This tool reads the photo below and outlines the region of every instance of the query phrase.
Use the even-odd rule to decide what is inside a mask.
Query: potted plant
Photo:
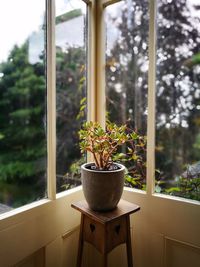
[[[117,205],[121,197],[123,191],[124,183],[125,168],[123,165],[113,161],[114,157],[117,153],[119,147],[137,137],[137,135],[134,131],[130,132],[125,125],[119,126],[113,123],[106,123],[106,129],[103,129],[98,122],[85,122],[82,128],[79,132],[80,144],[81,153],[89,152],[93,154],[94,162],[86,163],[81,166],[81,177],[84,196],[90,208],[97,211],[105,211],[114,209]],[[134,154],[133,148],[130,153]],[[121,153],[120,155],[125,155]]]

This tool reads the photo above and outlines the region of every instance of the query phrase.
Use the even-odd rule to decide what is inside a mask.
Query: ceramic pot
[[[124,183],[124,178],[125,168],[122,164],[114,163],[117,168],[116,170],[102,171],[96,170],[91,169],[91,166],[94,166],[94,163],[86,163],[81,166],[81,175],[83,191],[86,200],[89,206],[92,210],[99,211],[106,211],[113,210],[117,205],[121,197],[123,191]]]

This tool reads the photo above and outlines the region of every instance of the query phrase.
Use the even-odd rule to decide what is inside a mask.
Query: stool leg
[[[81,267],[82,263],[83,246],[83,230],[84,220],[84,216],[85,215],[81,214],[81,222],[80,226],[79,241],[78,249],[77,262],[76,267]]]
[[[130,221],[129,216],[126,216],[126,220],[127,224],[126,222],[127,228],[126,226],[127,232],[127,241],[126,243],[127,253],[128,267],[133,267],[133,263],[132,252],[131,242],[130,229]]]
[[[105,254],[107,253],[103,254],[103,267],[107,267],[107,254]]]
[[[108,253],[107,248],[107,225],[104,225],[104,242],[103,247],[104,245],[103,250],[103,267],[107,267],[107,251]]]

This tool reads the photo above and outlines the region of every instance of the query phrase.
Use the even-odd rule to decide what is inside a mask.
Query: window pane
[[[147,88],[148,56],[148,30],[149,18],[148,1],[135,1],[126,0],[110,6],[106,8],[106,23],[107,27],[106,30],[107,41],[106,54],[106,93],[107,115],[109,120],[118,124],[126,124],[142,136],[146,135],[147,127]],[[146,148],[138,149],[137,156],[131,160],[126,162],[128,170],[126,185],[140,189],[145,189],[146,179]],[[124,152],[127,148],[123,148]]]
[[[44,30],[45,26],[45,1],[26,1],[20,0],[16,1],[6,0],[7,1],[0,0],[0,31],[1,35],[0,50],[0,213],[13,208],[26,204],[44,197],[46,194],[46,95],[45,70]]]
[[[57,192],[59,192],[80,185],[79,167],[84,159],[81,157],[79,147],[78,132],[83,121],[86,117],[86,46],[85,42],[86,20],[86,4],[80,0],[74,1],[56,1],[56,47],[57,51],[56,58],[56,81],[57,103],[57,184]]]
[[[200,200],[200,49],[200,6],[196,4],[198,1],[189,0],[179,1],[163,1],[158,1],[158,12],[157,23],[158,27],[157,54],[157,90],[156,94],[157,100],[156,127],[156,180],[157,178],[156,192],[159,192],[192,199]]]

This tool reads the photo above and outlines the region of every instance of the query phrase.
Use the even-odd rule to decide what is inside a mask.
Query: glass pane
[[[118,124],[127,124],[130,128],[134,130],[141,136],[145,136],[147,129],[147,107],[148,51],[148,33],[149,17],[148,2],[147,0],[141,1],[126,0],[112,5],[106,8],[106,35],[107,39],[106,56],[106,99],[107,115],[109,120]],[[146,183],[146,147],[141,148],[138,142],[136,147],[137,153],[137,157],[128,157],[125,164],[128,169],[128,173],[126,178],[126,185],[140,189],[145,189]],[[123,152],[127,150],[127,148],[123,148]]]
[[[200,200],[200,49],[200,6],[197,1],[191,0],[165,1],[158,1],[157,34],[158,38],[157,43],[157,90],[156,94],[157,100],[156,127],[156,192],[174,195],[192,199]]]
[[[86,4],[80,0],[74,1],[56,1],[56,47],[57,51],[56,58],[56,81],[57,103],[57,184],[57,192],[59,192],[80,185],[80,178],[79,167],[84,160],[80,154],[78,132],[82,123],[86,118],[86,45],[85,41],[86,23]]]
[[[45,26],[45,1],[27,1],[19,0],[15,1],[7,0],[0,0],[0,31],[1,35],[0,50],[0,213],[13,208],[26,204],[44,197],[46,194],[46,135],[46,99],[45,64],[45,36],[44,32]]]

